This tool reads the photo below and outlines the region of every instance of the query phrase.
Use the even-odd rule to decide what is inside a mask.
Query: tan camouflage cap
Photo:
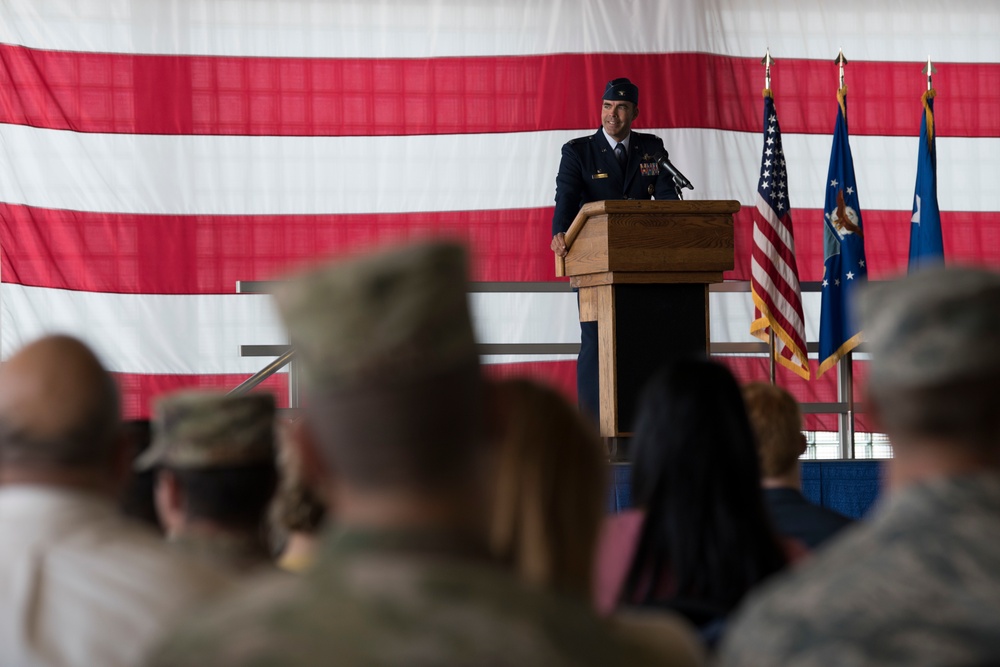
[[[467,297],[467,262],[465,249],[455,243],[432,242],[401,247],[327,265],[283,283],[274,294],[307,383],[311,386],[334,390],[349,388],[392,386],[476,363],[478,359]]]
[[[865,326],[865,336],[872,356],[869,383],[880,390],[929,388],[953,382],[986,377],[1000,372],[1000,274],[985,270],[969,268],[937,268],[924,270],[892,282],[871,284],[861,295],[861,313]]]
[[[165,396],[156,402],[152,422],[154,436],[151,446],[135,463],[136,470],[144,470],[159,466],[182,469],[199,469],[236,467],[269,463],[275,461],[275,399],[271,394],[259,393],[237,396],[229,396],[221,392],[199,391],[184,391]]]

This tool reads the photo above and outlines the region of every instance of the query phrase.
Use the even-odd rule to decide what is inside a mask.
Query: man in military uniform
[[[593,135],[571,140],[562,147],[562,156],[556,181],[555,210],[552,222],[551,250],[559,256],[566,256],[565,234],[581,207],[587,203],[604,200],[641,199],[673,200],[678,198],[671,175],[658,166],[658,159],[666,153],[662,140],[654,135],[631,131],[631,125],[638,116],[638,87],[626,78],[618,78],[608,82],[603,95],[601,114],[602,127]],[[598,342],[597,322],[581,322],[581,347],[577,365],[579,403],[583,411],[596,419],[599,414]]]
[[[307,400],[303,429],[295,438],[336,512],[313,568],[302,577],[254,587],[187,623],[156,653],[153,665],[339,665],[531,665],[691,664],[655,655],[613,634],[590,612],[588,604],[520,583],[513,573],[489,559],[487,532],[491,481],[488,438],[483,435],[483,386],[468,305],[465,252],[458,246],[433,242],[343,262],[285,283],[276,300],[302,365]]]
[[[162,397],[155,405],[153,422],[154,440],[151,446],[135,463],[139,470],[158,469],[155,490],[157,511],[170,543],[178,549],[235,573],[248,572],[271,564],[265,528],[265,517],[277,483],[275,448],[275,401],[270,394],[230,396],[220,392],[185,391]]]
[[[888,496],[873,519],[846,530],[810,560],[753,597],[731,627],[718,664],[727,666],[886,665],[1000,665],[1000,438],[1000,274],[974,269],[929,269],[898,281],[870,287],[862,309],[871,353],[868,389],[870,410],[892,440],[894,457],[884,463]]]

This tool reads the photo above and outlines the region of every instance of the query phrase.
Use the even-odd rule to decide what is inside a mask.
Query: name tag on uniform
[[[657,162],[641,162],[640,165],[640,171],[643,176],[659,176],[659,166]]]
[[[599,173],[592,175],[592,179],[605,179],[609,177],[608,173],[597,172]]]

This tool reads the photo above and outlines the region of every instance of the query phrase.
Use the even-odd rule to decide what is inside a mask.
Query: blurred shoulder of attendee
[[[277,483],[277,467],[275,457],[275,399],[265,392],[231,396],[219,391],[186,390],[164,395],[155,401],[153,421],[154,443],[136,463],[138,470],[157,470],[155,494],[157,510],[169,542],[174,548],[235,574],[245,574],[273,565],[266,530],[265,517]]]
[[[278,452],[279,482],[276,494],[269,510],[269,520],[272,544],[279,555],[277,563],[280,568],[297,574],[306,570],[313,564],[319,543],[319,536],[327,515],[327,507],[322,490],[317,487],[316,475],[308,474],[298,449],[301,445],[296,439],[302,426],[298,423],[287,423],[279,429],[279,447]]]
[[[800,463],[799,459],[806,449],[806,440],[801,430],[802,422],[800,409],[794,397],[784,388],[764,383],[749,383],[742,390],[749,419],[754,432],[761,469],[761,481],[766,502],[776,529],[780,535],[797,540],[813,549],[852,523],[851,519],[830,509],[809,502],[802,493]]]
[[[224,588],[229,581],[216,571],[169,551],[159,536],[121,515],[117,503],[125,470],[132,461],[132,452],[121,435],[118,393],[112,377],[82,342],[65,336],[49,336],[24,346],[0,367],[0,620],[0,664],[20,667],[39,665],[125,667],[135,665],[148,647],[177,616]]]
[[[731,626],[718,658],[725,666],[790,665],[1000,665],[1000,465],[1000,274],[992,270],[928,267],[895,280],[872,283],[857,293],[869,355],[865,400],[872,419],[889,436],[894,455],[883,462],[883,500],[874,513],[833,540],[807,560],[750,597]]]
[[[129,465],[127,476],[123,483],[119,504],[121,510],[124,515],[149,526],[162,534],[163,530],[157,513],[154,498],[155,474],[152,470],[138,471]],[[152,436],[150,421],[146,419],[126,420],[122,425],[122,431],[126,444],[129,460],[133,462],[145,452],[151,444]]]

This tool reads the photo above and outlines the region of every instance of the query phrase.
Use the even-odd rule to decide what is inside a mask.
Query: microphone
[[[671,175],[679,191],[682,188],[693,189],[693,185],[689,181],[669,160],[668,152],[664,150],[662,153],[657,156],[657,163],[660,169],[664,170]]]

